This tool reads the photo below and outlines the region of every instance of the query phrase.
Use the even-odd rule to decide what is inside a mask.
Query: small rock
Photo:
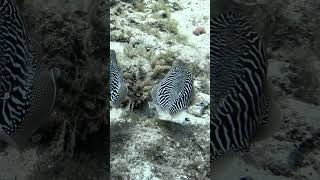
[[[198,36],[202,34],[205,34],[206,32],[204,27],[198,26],[193,32],[194,35]]]
[[[198,103],[194,106],[189,107],[188,110],[191,114],[197,117],[201,117],[203,115],[204,111],[207,106],[207,104],[202,102],[200,103]]]

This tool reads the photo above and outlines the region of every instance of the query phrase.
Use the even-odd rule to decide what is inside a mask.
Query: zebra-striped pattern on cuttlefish
[[[153,102],[157,105],[162,109],[166,111],[171,115],[172,115],[186,108],[190,102],[193,94],[193,80],[191,72],[188,69],[186,64],[180,60],[176,60],[173,64],[172,68],[170,70],[162,80],[153,88],[152,92]]]
[[[119,106],[126,96],[127,94],[127,86],[125,82],[124,83],[123,75],[117,63],[116,53],[114,50],[110,50],[110,101],[112,105],[116,107]]]
[[[30,110],[32,86],[32,82],[34,78],[35,71],[36,65],[35,67],[34,55],[31,46],[31,41],[29,36],[25,29],[24,22],[20,13],[16,7],[15,1],[9,0],[0,0],[0,127],[9,136],[13,134],[17,129],[21,127],[26,115]]]
[[[118,73],[119,70],[118,69],[116,61],[116,55],[114,50],[110,50],[110,80],[111,78],[110,85],[110,92],[111,102],[113,102],[117,101],[118,97],[118,93],[119,89],[120,79]]]
[[[217,16],[211,22],[211,58],[211,95],[213,106],[211,113],[211,130],[210,134],[211,142],[211,161],[221,157],[226,153],[231,152],[244,151],[248,149],[251,141],[256,131],[264,122],[264,116],[267,109],[266,97],[265,95],[267,71],[267,60],[262,42],[257,33],[254,32],[246,20],[238,13],[231,12]]]

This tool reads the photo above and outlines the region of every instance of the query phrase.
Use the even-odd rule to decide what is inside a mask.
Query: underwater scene
[[[109,160],[106,156],[107,128],[106,124],[109,112],[106,104],[107,95],[105,91],[106,81],[106,73],[104,68],[108,49],[106,45],[100,45],[107,42],[108,34],[106,30],[107,6],[107,1],[85,0],[73,0],[69,1],[53,0],[0,0],[0,7],[0,74],[1,78],[0,87],[1,100],[0,131],[0,180],[49,179],[108,179],[105,168],[105,163]]]
[[[281,1],[259,0],[66,0],[0,0],[0,180],[129,180],[261,180],[320,180],[320,61],[320,32],[320,2],[316,0],[287,0]]]
[[[210,68],[211,123],[210,127],[211,153],[210,179],[251,180],[261,179],[274,180],[313,180],[320,179],[319,163],[320,143],[320,85],[319,34],[319,12],[320,2],[315,0],[308,1],[300,0],[273,1],[269,0],[228,0],[224,1],[214,0],[211,5],[210,41],[211,39]]]
[[[210,98],[209,94],[210,88],[209,74],[210,56],[210,39],[209,35],[210,17],[210,0],[192,1],[171,1],[161,0],[157,1],[149,0],[128,1],[112,0],[110,6],[110,129],[111,157],[110,162],[111,179],[209,179],[209,167]]]

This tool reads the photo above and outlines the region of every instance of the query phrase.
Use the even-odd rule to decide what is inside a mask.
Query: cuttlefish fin
[[[53,108],[56,96],[56,83],[55,79],[60,73],[58,69],[55,68],[48,71],[44,69],[39,71],[33,83],[32,95],[31,108],[30,112],[24,121],[21,129],[17,130],[17,132],[12,136],[12,140],[16,143],[19,149],[22,150],[27,144],[28,140],[32,135],[41,125],[49,120],[49,116]]]

